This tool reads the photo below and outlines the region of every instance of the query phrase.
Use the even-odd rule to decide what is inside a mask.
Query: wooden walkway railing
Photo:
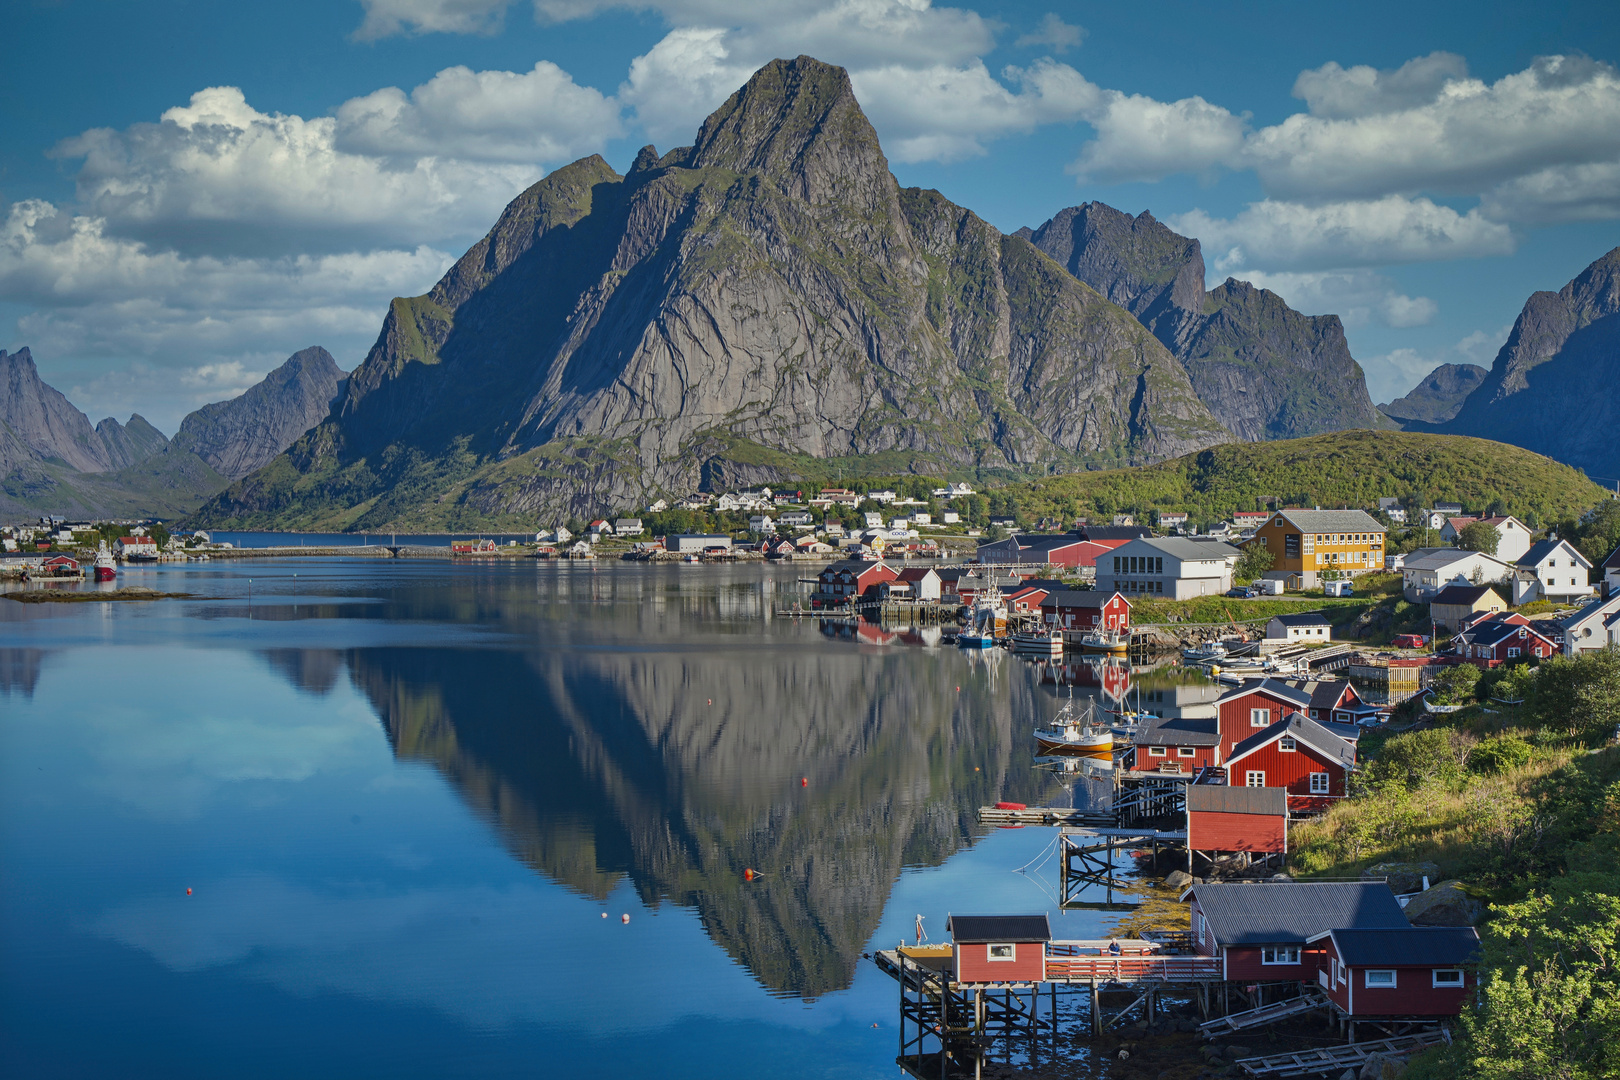
[[[1083,955],[1077,947],[1051,942],[1048,947],[1046,966],[1046,982],[1182,982],[1218,980],[1224,978],[1220,958],[1194,955]]]

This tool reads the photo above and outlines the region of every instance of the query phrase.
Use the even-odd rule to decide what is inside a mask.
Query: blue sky
[[[1558,288],[1620,240],[1620,29],[1611,4],[955,4],[900,0],[375,0],[246,4],[112,0],[7,0],[11,60],[0,73],[0,349],[30,345],[43,375],[94,418],[140,412],[170,434],[191,407],[237,394],[298,348],[320,343],[351,368],[373,342],[390,296],[423,293],[519,190],[550,169],[597,151],[622,171],[646,141],[665,149],[689,141],[700,119],[768,58],[804,52],[847,67],[902,184],[933,187],[1007,231],[1089,199],[1157,217],[1203,241],[1211,285],[1230,274],[1275,289],[1302,311],[1341,314],[1376,401],[1399,395],[1439,361],[1489,363],[1530,291]]]

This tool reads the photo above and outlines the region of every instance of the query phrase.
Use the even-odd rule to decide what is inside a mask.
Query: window
[[[1396,988],[1396,973],[1392,968],[1383,970],[1366,970],[1363,984],[1368,988]]]
[[[1312,795],[1325,795],[1330,793],[1329,780],[1329,774],[1312,772],[1309,779],[1309,790]]]
[[[1206,923],[1201,911],[1194,913],[1194,928],[1195,940],[1205,940],[1206,934]]]
[[[1517,658],[1520,654],[1520,649],[1516,647],[1510,647],[1507,651],[1508,658]]]
[[[1177,752],[1178,756],[1184,758],[1191,758],[1196,757],[1196,748],[1192,747],[1178,747]]]
[[[1437,988],[1443,987],[1460,988],[1464,985],[1463,972],[1459,969],[1434,969],[1433,974],[1433,986]]]
[[[1266,786],[1266,775],[1264,771],[1248,771],[1246,774],[1246,786],[1262,788]]]
[[[1251,727],[1257,728],[1270,726],[1269,709],[1251,709]]]
[[[1262,963],[1266,965],[1285,965],[1298,964],[1300,960],[1300,946],[1296,945],[1262,946]]]
[[[1162,557],[1155,557],[1154,561],[1155,565],[1154,573],[1163,573],[1163,561]]]
[[[1278,745],[1279,752],[1292,752],[1296,751],[1297,745],[1294,738],[1285,736],[1279,740]]]
[[[1166,756],[1168,750],[1163,746],[1149,746],[1149,755],[1159,757]]]
[[[1012,961],[1016,959],[1015,952],[1015,944],[989,944],[988,949],[988,959],[992,961]]]

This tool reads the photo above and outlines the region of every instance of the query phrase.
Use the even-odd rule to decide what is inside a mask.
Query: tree
[[[1435,703],[1439,705],[1458,705],[1470,703],[1475,699],[1475,688],[1480,679],[1480,669],[1471,664],[1459,663],[1448,667],[1435,676],[1432,683]]]
[[[1270,551],[1255,542],[1244,547],[1234,570],[1234,580],[1240,583],[1249,583],[1261,577],[1274,565],[1275,559]]]
[[[1482,520],[1469,523],[1459,532],[1458,545],[1463,550],[1478,552],[1494,556],[1497,552],[1500,537],[1495,527]]]
[[[1527,704],[1531,715],[1544,727],[1564,731],[1570,735],[1604,736],[1620,727],[1620,650],[1610,648],[1586,653],[1574,658],[1556,657],[1541,664],[1531,685]]]

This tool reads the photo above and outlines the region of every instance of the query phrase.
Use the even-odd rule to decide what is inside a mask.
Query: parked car
[[[1426,647],[1428,640],[1426,636],[1419,634],[1403,634],[1394,636],[1391,641],[1392,646],[1400,648],[1422,648]]]
[[[1236,598],[1253,598],[1258,594],[1253,588],[1247,587],[1235,587],[1227,591],[1225,596]]]

